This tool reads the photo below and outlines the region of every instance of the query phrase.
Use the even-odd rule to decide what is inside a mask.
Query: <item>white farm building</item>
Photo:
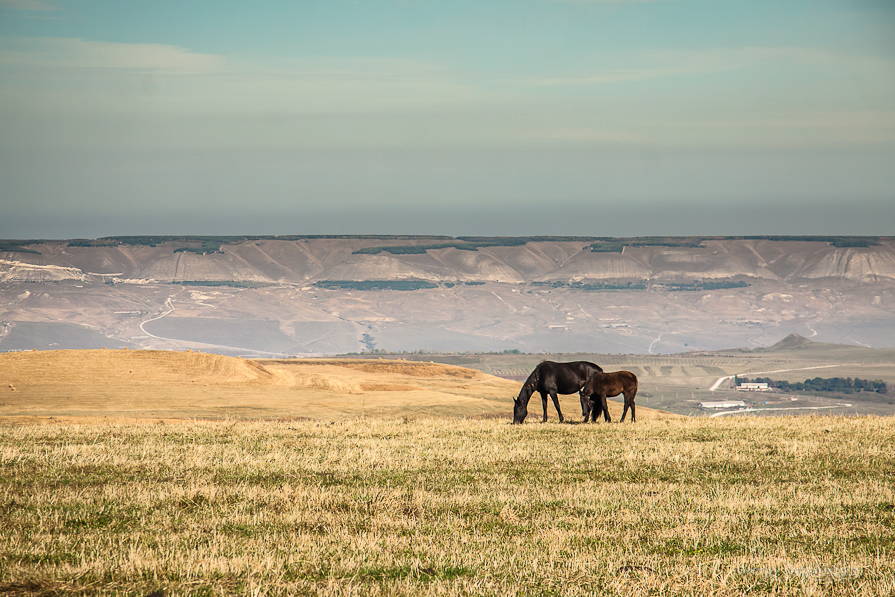
[[[717,401],[701,402],[697,405],[702,408],[726,408],[745,407],[746,403],[741,400],[726,400],[724,401]]]
[[[743,383],[739,385],[734,388],[739,391],[765,392],[770,390],[768,383],[764,382],[760,383]]]

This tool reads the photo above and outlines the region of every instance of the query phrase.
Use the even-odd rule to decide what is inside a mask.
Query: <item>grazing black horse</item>
[[[638,387],[638,381],[635,375],[627,370],[609,373],[597,372],[592,375],[580,392],[582,408],[585,423],[589,417],[595,422],[598,412],[602,411],[606,422],[611,422],[607,405],[607,397],[613,397],[624,393],[624,407],[621,422],[623,422],[630,406],[631,414],[631,422],[635,422],[635,399]]]
[[[536,391],[540,393],[543,407],[543,421],[547,422],[548,395],[550,396],[557,411],[560,423],[564,420],[559,405],[557,394],[571,394],[578,393],[594,373],[601,373],[602,369],[596,364],[584,361],[565,363],[559,363],[548,361],[544,361],[537,366],[527,379],[514,403],[514,424],[522,424],[528,413],[527,407],[532,394]]]

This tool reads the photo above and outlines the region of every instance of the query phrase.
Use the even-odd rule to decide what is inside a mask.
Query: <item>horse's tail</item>
[[[639,382],[635,374],[628,372],[630,375],[630,400],[627,393],[625,393],[625,402],[633,404],[639,387]]]

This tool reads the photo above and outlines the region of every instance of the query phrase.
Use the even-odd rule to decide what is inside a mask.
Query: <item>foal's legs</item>
[[[588,413],[590,421],[594,423],[596,422],[597,415],[601,408],[601,397],[595,394],[589,397],[588,402]]]
[[[582,390],[579,393],[582,412],[583,420],[585,423],[588,421],[592,408],[592,403],[589,397],[586,397]]]
[[[586,399],[582,393],[581,399],[583,418],[583,422],[588,422],[588,420],[595,423],[598,415],[602,412],[605,422],[611,422],[611,418],[608,409],[606,396],[594,395]]]

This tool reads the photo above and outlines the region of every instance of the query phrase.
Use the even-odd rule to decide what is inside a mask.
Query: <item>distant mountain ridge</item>
[[[805,334],[777,348],[784,350],[830,350],[803,338],[881,348],[895,345],[895,238],[787,238],[647,237],[631,239],[540,237],[484,238],[319,236],[315,237],[133,237],[87,241],[16,241],[25,252],[12,251],[12,242],[0,243],[0,350],[108,347],[202,349],[237,355],[277,356],[335,354],[379,350],[406,351],[490,351],[630,353],[651,354],[768,346],[790,333]]]
[[[821,237],[814,239],[794,236],[792,240],[706,237],[627,239],[543,237],[481,238],[419,237],[305,237],[238,239],[234,237],[127,237],[123,240],[101,239],[94,241],[0,241],[0,281],[90,280],[116,283],[177,282],[194,281],[300,285],[325,280],[418,280],[432,282],[488,281],[512,283],[605,281],[609,280],[671,282],[744,278],[782,280],[835,278],[854,281],[895,280],[895,239],[888,237]]]

